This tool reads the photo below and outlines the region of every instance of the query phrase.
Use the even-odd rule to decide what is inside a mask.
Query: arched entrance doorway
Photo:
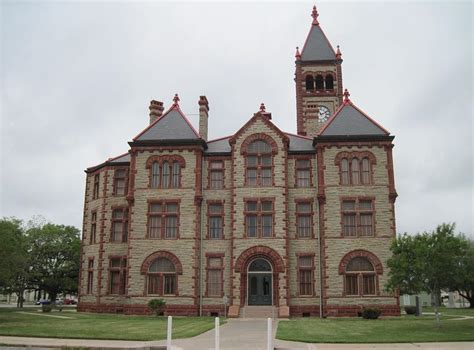
[[[247,297],[248,305],[273,305],[272,294],[272,266],[266,259],[260,258],[255,258],[248,266],[247,276],[248,280],[247,285]]]

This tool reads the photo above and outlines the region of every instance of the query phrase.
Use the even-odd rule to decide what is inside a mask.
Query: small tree
[[[163,313],[166,303],[166,301],[162,299],[152,299],[148,302],[148,306],[156,315],[157,316],[161,315]]]
[[[470,304],[470,308],[474,308],[474,241],[463,238],[466,242],[465,247],[463,253],[459,258],[457,262],[457,269],[453,275],[453,279],[454,279],[451,290],[457,291],[459,294],[461,296],[468,300]]]
[[[455,224],[440,224],[434,232],[428,233],[418,234],[414,236],[410,236],[406,234],[398,237],[392,244],[391,248],[393,255],[388,261],[389,270],[389,279],[387,285],[387,289],[393,291],[398,289],[401,293],[416,294],[422,291],[432,294],[435,298],[435,312],[438,325],[440,324],[438,308],[440,303],[440,298],[441,290],[451,290],[454,284],[456,272],[459,268],[459,259],[463,254],[467,242],[459,235],[454,235]]]

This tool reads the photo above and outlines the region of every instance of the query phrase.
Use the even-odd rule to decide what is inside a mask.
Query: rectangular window
[[[126,242],[128,239],[128,208],[120,208],[118,209],[114,209],[112,213],[112,229],[110,241],[115,242]]]
[[[264,237],[264,238],[273,236],[273,201],[263,200],[261,201],[247,201],[245,204],[245,213],[246,233],[247,237]]]
[[[207,260],[207,295],[211,297],[222,297],[223,286],[222,273],[223,275],[222,257],[209,257]]]
[[[349,274],[345,276],[345,294],[348,295],[357,295],[359,294],[358,287],[358,275],[351,275]]]
[[[99,194],[100,180],[100,174],[96,174],[94,177],[93,194],[93,199],[95,199],[99,198]]]
[[[224,188],[224,165],[223,161],[211,161],[210,164],[210,170],[209,168],[210,176],[210,188],[213,189],[220,189]]]
[[[223,222],[224,218],[223,205],[222,203],[213,203],[208,205],[208,217],[209,215],[208,228],[209,230],[208,235],[210,239],[219,239],[223,237]]]
[[[373,200],[367,200],[344,200],[342,203],[342,230],[343,236],[349,237],[362,236],[374,236],[373,209]]]
[[[311,256],[298,256],[299,290],[299,294],[303,296],[313,296],[313,257]]]
[[[125,294],[126,284],[127,258],[110,258],[109,265],[109,294],[116,294],[121,295]]]
[[[126,169],[116,169],[114,173],[114,195],[117,196],[124,196],[126,193],[126,180],[127,182],[126,176],[127,172]]]
[[[178,214],[179,210],[177,202],[166,202],[149,203],[148,212],[148,238],[157,238],[174,239],[178,237],[179,229],[178,230],[179,225]]]
[[[88,271],[87,290],[87,294],[92,294],[93,292],[93,283],[94,265],[94,261],[93,259],[89,259],[88,262]]]
[[[296,186],[299,187],[310,187],[310,175],[311,165],[310,160],[296,160]]]
[[[176,287],[176,275],[174,274],[164,274],[163,277],[164,282],[163,280],[164,285],[163,294],[166,295],[173,295],[177,293],[175,293]]]
[[[310,202],[301,202],[296,204],[297,236],[300,238],[308,238],[312,236],[312,206]]]
[[[95,244],[96,242],[97,223],[97,212],[95,211],[94,210],[91,214],[91,219],[90,238],[90,244]]]
[[[376,294],[375,289],[375,275],[364,275],[362,276],[363,280],[363,294],[366,295],[374,295]]]

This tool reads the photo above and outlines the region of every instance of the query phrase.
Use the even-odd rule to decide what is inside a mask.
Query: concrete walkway
[[[0,336],[0,344],[12,346],[32,347],[45,349],[63,347],[89,347],[99,349],[162,349],[167,341],[125,341],[70,339],[38,338]],[[263,319],[230,319],[225,325],[220,326],[220,349],[225,350],[241,349],[250,350],[266,350],[266,333],[267,321]],[[274,339],[274,347],[279,350],[296,349],[339,350],[362,349],[401,350],[469,350],[474,349],[474,342],[430,343],[376,344],[312,344],[283,341]],[[186,339],[177,339],[172,342],[173,350],[207,350],[214,349],[214,329],[195,337]],[[277,322],[273,323],[273,336],[276,333]],[[6,347],[0,346],[4,350]]]

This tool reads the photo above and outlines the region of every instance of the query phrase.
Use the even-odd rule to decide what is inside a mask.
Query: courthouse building
[[[223,300],[228,298],[228,313],[232,317],[275,316],[338,316],[357,315],[363,306],[378,306],[386,316],[399,314],[399,297],[384,290],[388,272],[389,245],[395,236],[394,204],[396,197],[392,153],[394,136],[358,107],[343,88],[342,57],[339,47],[334,49],[319,24],[317,10],[313,7],[311,27],[303,47],[296,51],[295,71],[297,135],[285,132],[272,122],[272,117],[263,104],[234,135],[208,140],[208,123],[213,121],[208,100],[204,95],[198,99],[199,125],[197,131],[181,111],[177,94],[166,112],[162,102],[151,100],[148,126],[128,143],[128,152],[87,169],[78,310],[83,311],[141,314],[148,312],[148,300],[159,298],[166,300],[166,315],[205,315],[224,314]]]

